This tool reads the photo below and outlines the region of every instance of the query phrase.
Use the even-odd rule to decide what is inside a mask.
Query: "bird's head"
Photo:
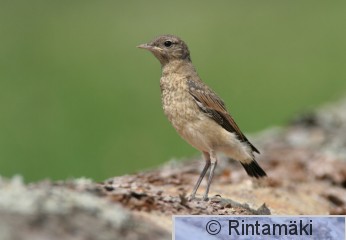
[[[190,56],[190,54],[187,46],[184,41],[177,37],[172,35],[163,35],[158,37],[152,41],[151,42],[139,45],[138,48],[146,49],[153,53],[156,58],[160,61],[161,65],[165,65],[171,61],[178,60],[182,60],[191,61]]]

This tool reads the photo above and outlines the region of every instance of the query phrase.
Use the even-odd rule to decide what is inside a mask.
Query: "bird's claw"
[[[188,197],[188,201],[191,201],[195,199],[195,195],[192,195],[192,194]]]
[[[204,195],[202,199],[204,201],[208,201],[209,200],[208,195]]]

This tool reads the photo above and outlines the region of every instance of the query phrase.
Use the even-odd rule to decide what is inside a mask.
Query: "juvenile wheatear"
[[[192,64],[189,51],[187,45],[178,37],[171,35],[163,35],[158,37],[151,42],[137,46],[140,48],[149,50],[160,61],[162,69],[162,74],[160,82],[163,109],[165,114],[173,126],[183,139],[203,153],[206,163],[192,192],[190,199],[194,199],[197,190],[208,169],[211,167],[206,190],[203,199],[207,201],[209,190],[217,163],[217,152],[222,152],[229,157],[239,161],[243,166],[249,176],[258,178],[266,176],[265,172],[258,164],[255,159],[254,152],[260,153],[250,142],[242,132],[226,109],[224,102],[204,83],[201,80]]]

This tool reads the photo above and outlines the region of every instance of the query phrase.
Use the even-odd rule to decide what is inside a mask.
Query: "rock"
[[[121,239],[131,240],[144,239],[166,239],[170,238],[170,233],[157,227],[155,223],[148,220],[144,221],[130,212],[119,204],[109,201],[100,195],[99,187],[89,179],[77,179],[64,182],[54,183],[47,181],[36,184],[25,185],[20,177],[16,176],[9,180],[4,179],[0,179],[0,240],[29,239],[48,239],[52,240],[87,239],[98,239],[102,240]]]

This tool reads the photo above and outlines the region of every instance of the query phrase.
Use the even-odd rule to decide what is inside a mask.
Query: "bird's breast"
[[[163,109],[165,114],[169,120],[179,133],[183,130],[186,125],[198,120],[199,116],[199,110],[188,90],[186,78],[180,76],[173,75],[165,77],[162,77],[160,82],[162,102]]]

